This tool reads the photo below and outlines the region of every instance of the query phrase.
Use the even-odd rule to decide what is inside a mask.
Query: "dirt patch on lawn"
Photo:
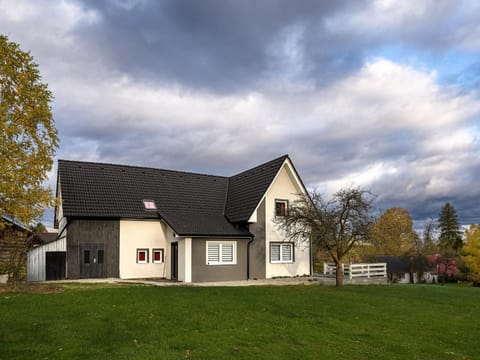
[[[0,285],[0,293],[48,293],[46,294],[55,293],[60,293],[64,291],[64,287],[56,284],[33,284],[19,283],[21,284],[9,285]]]
[[[65,291],[78,291],[93,290],[103,288],[107,288],[129,286],[146,286],[142,284],[128,283],[90,283],[73,282],[69,283],[58,283],[44,284],[46,283],[37,284],[21,283],[13,285],[0,285],[0,293],[36,293],[43,294],[61,293]]]

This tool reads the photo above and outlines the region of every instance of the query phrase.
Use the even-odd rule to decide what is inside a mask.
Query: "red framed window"
[[[138,264],[144,264],[149,262],[149,250],[147,249],[137,249],[137,257],[136,259]]]
[[[163,263],[164,261],[164,249],[153,249],[153,263]]]

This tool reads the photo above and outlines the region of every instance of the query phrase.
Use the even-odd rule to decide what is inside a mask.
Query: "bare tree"
[[[310,238],[312,243],[325,250],[329,253],[336,266],[336,286],[342,286],[344,277],[342,266],[342,260],[357,242],[368,240],[368,234],[374,220],[370,213],[372,208],[372,196],[368,191],[357,188],[352,189],[343,189],[334,194],[331,200],[326,200],[315,190],[308,194],[300,194],[299,200],[294,202],[285,216],[280,220],[279,225],[285,232],[287,237],[293,241],[300,241],[306,238]]]

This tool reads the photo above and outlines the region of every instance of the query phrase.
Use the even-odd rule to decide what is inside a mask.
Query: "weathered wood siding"
[[[27,256],[28,240],[29,233],[25,230],[20,228],[15,225],[7,225],[3,229],[0,225],[0,275],[7,269],[18,265],[17,280],[24,280],[26,273],[26,260]]]
[[[67,239],[63,238],[56,241],[43,245],[30,249],[27,255],[27,280],[31,282],[38,281],[46,281],[46,252],[66,251],[66,240]]]
[[[105,270],[102,275],[105,277],[119,277],[119,242],[120,220],[103,220],[81,219],[71,219],[67,229],[67,278],[76,279],[81,277],[81,263],[83,260],[83,255],[82,250],[89,245],[95,246],[98,244],[103,244],[105,249],[104,258]]]

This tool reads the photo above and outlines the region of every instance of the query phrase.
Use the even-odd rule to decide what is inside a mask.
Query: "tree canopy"
[[[408,211],[402,208],[390,208],[385,211],[372,226],[370,237],[370,242],[372,243],[375,255],[385,256],[397,256],[408,255],[414,252],[416,247],[415,245],[416,235],[413,229],[413,221]]]
[[[0,157],[2,161],[2,169],[0,173],[0,216],[6,216],[26,224],[38,218],[43,214],[44,208],[52,204],[52,195],[50,190],[44,188],[43,184],[52,165],[54,153],[58,145],[57,131],[55,127],[50,106],[52,94],[48,89],[46,84],[42,83],[38,68],[30,53],[22,51],[18,44],[9,41],[6,36],[0,35],[0,132],[2,139],[0,143]]]
[[[343,285],[342,260],[357,242],[367,240],[373,218],[370,213],[372,204],[372,200],[367,190],[357,189],[343,189],[334,194],[330,200],[326,200],[317,191],[313,191],[308,195],[300,195],[299,199],[290,206],[286,216],[281,221],[280,225],[285,231],[288,238],[295,241],[306,238],[310,238],[314,244],[328,252],[336,265],[336,278],[337,286]]]
[[[466,242],[462,250],[462,255],[461,257],[468,269],[468,275],[471,280],[475,282],[480,282],[480,225],[470,225],[469,229],[466,230],[465,234],[465,238]]]
[[[438,224],[438,229],[440,230],[439,241],[439,247],[444,250],[458,250],[463,246],[462,234],[460,230],[460,225],[456,211],[453,205],[448,202],[442,207],[439,215]]]

